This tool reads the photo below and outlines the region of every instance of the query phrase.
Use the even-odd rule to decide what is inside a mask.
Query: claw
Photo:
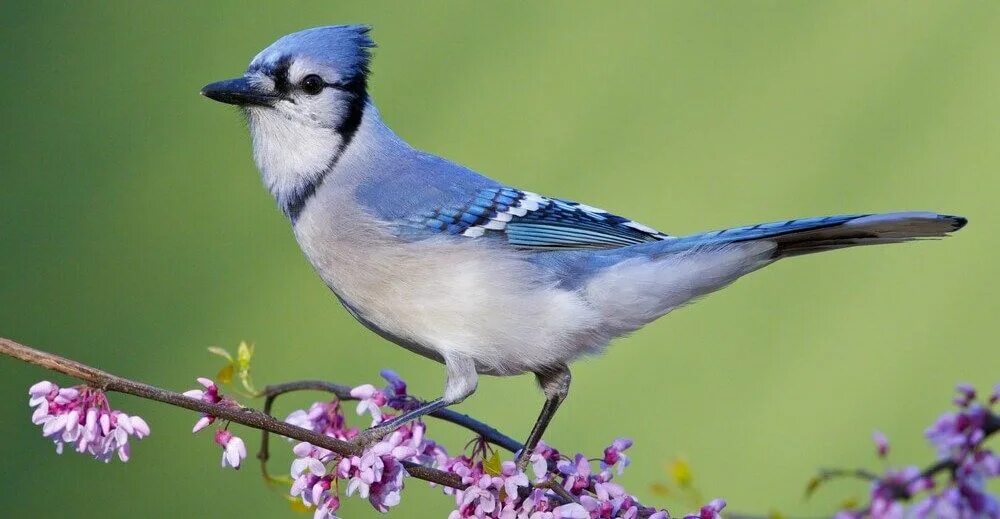
[[[530,454],[527,450],[522,448],[519,452],[517,457],[515,461],[517,470],[521,472],[526,472],[530,461]]]
[[[350,442],[359,447],[364,451],[368,450],[394,431],[390,428],[386,428],[377,426],[362,431]]]

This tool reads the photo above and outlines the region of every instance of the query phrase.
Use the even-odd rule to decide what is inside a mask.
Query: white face
[[[245,105],[252,139],[254,159],[269,190],[277,196],[297,189],[316,178],[328,168],[340,152],[344,142],[343,128],[350,117],[353,104],[357,102],[357,93],[344,89],[344,79],[328,67],[315,65],[303,57],[292,61],[286,68],[280,67],[270,70],[263,68],[248,73],[246,77],[256,91],[280,96],[271,106]]]

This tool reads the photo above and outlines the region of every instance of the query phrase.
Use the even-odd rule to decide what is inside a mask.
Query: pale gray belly
[[[378,325],[368,320],[341,297],[331,290],[343,306],[356,320],[367,328],[383,338],[410,351],[440,363],[444,363],[444,359],[439,352],[432,348],[423,346],[410,340],[405,339],[379,327]]]
[[[298,220],[295,231],[298,242],[320,276],[357,320],[384,338],[411,351],[439,362],[455,355],[473,360],[479,373],[506,375],[540,371],[602,348],[610,338],[600,331],[600,317],[579,291],[560,287],[555,276],[526,260],[521,254],[483,240],[449,237],[432,238],[417,242],[405,242],[388,233],[385,226],[361,215],[332,217],[332,209],[322,219],[309,209]],[[350,211],[350,204],[336,205],[337,213]]]

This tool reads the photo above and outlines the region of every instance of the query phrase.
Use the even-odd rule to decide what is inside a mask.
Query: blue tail
[[[904,242],[916,239],[943,237],[966,226],[967,218],[926,212],[900,212],[879,214],[826,216],[773,222],[700,233],[674,239],[670,249],[677,250],[705,246],[761,240],[774,241],[777,245],[775,257],[784,257],[854,246]]]

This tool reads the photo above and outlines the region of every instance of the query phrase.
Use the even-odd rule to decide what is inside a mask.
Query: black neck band
[[[353,140],[362,120],[367,99],[364,89],[364,79],[360,83],[360,91],[344,90],[352,95],[344,120],[335,129],[341,138],[341,142],[336,152],[320,173],[315,177],[282,201],[282,210],[294,225],[297,221],[299,216],[309,200],[313,197],[325,178],[335,166]]]

